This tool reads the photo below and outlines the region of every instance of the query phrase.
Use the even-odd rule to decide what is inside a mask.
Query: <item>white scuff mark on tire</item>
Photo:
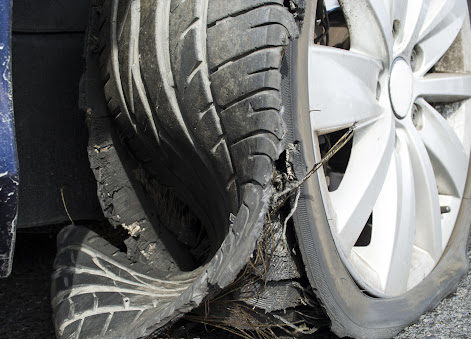
[[[128,232],[131,237],[137,237],[144,229],[140,227],[140,225],[136,222],[135,222],[130,225],[122,224],[122,227]]]
[[[141,250],[140,252],[148,261],[151,257],[155,252],[157,248],[157,247],[155,243],[150,243],[145,250]]]

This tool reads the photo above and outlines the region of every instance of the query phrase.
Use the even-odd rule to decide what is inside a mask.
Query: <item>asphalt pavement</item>
[[[55,253],[55,235],[58,229],[53,229],[49,232],[29,234],[19,233],[17,237],[17,243],[15,251],[15,260],[12,274],[9,278],[0,280],[0,338],[54,338],[54,330],[49,302],[50,276]],[[419,323],[411,326],[401,333],[397,338],[471,338],[471,273],[468,274],[460,284],[456,292],[441,302],[437,308],[421,317]],[[332,334],[325,331],[315,337],[334,338],[336,337]],[[199,333],[200,337],[208,337],[203,333]],[[471,251],[468,251],[468,256],[471,261]]]
[[[468,273],[461,282],[455,292],[446,298],[432,311],[422,316],[418,323],[410,326],[400,334],[397,338],[430,338],[471,338],[471,270]],[[471,248],[468,248],[468,258],[471,263]]]

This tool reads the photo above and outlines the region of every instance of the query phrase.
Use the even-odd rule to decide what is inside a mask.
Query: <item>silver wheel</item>
[[[349,50],[316,45],[309,39],[307,62],[309,106],[313,148],[313,160],[318,163],[322,156],[322,143],[344,129],[356,125],[350,153],[346,158],[344,170],[336,172],[327,168],[317,176],[327,217],[336,246],[343,262],[358,284],[370,294],[382,297],[391,297],[404,294],[423,280],[433,269],[442,256],[454,228],[463,197],[470,155],[471,140],[467,132],[471,130],[470,102],[471,92],[471,72],[469,54],[471,45],[468,8],[465,0],[344,0],[340,2],[348,25],[350,44]]]

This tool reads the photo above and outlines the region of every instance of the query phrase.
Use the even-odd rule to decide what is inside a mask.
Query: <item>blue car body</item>
[[[11,75],[11,17],[12,9],[10,1],[1,1],[0,4],[0,277],[4,277],[9,275],[11,271],[15,238],[18,207],[18,187],[19,183],[18,164],[16,149],[12,92],[13,94]]]

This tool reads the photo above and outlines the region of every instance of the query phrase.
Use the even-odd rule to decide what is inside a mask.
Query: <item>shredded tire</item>
[[[95,234],[81,228],[67,228],[58,239],[58,252],[53,279],[52,300],[57,335],[61,338],[104,337],[137,337],[151,334],[198,305],[207,296],[231,283],[252,254],[263,223],[269,197],[272,193],[271,181],[274,162],[283,150],[282,140],[285,132],[282,118],[281,81],[280,67],[285,47],[299,32],[292,14],[283,6],[283,0],[175,0],[171,1],[107,0],[93,2],[87,45],[87,70],[82,80],[82,107],[87,113],[90,136],[88,152],[92,169],[98,182],[98,193],[105,215],[113,226],[132,230],[137,256],[134,260],[122,253]],[[165,184],[198,218],[204,226],[209,246],[206,259],[192,262],[193,256],[185,252],[184,232],[188,232],[164,221],[159,189]],[[126,291],[120,290],[121,278],[106,271],[114,272],[117,261],[122,274],[132,280],[137,276],[142,280],[160,279],[166,284],[147,287],[128,283]],[[117,308],[101,308],[93,294],[105,293]],[[185,276],[185,287],[177,292],[172,286]],[[161,296],[154,291],[168,288]],[[76,259],[62,261],[64,256]]]

